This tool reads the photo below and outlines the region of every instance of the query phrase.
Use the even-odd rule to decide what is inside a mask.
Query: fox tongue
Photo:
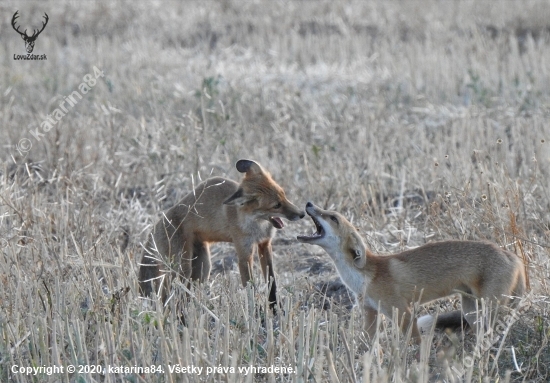
[[[284,226],[284,224],[280,217],[270,217],[270,220],[273,226],[278,229],[282,229]]]

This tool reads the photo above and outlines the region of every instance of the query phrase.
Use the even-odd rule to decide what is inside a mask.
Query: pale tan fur
[[[203,281],[209,278],[211,267],[209,245],[215,242],[233,242],[236,251],[241,279],[244,286],[250,281],[254,252],[258,252],[263,274],[267,280],[271,281],[270,302],[273,306],[276,299],[276,290],[271,241],[275,233],[276,226],[282,227],[281,217],[294,221],[303,217],[306,213],[288,201],[283,190],[258,163],[248,160],[241,160],[236,163],[237,170],[246,175],[240,184],[232,180],[220,177],[211,178],[201,183],[177,204],[166,212],[163,217],[155,226],[147,245],[140,266],[140,288],[143,295],[149,295],[155,283],[155,291],[165,299],[170,287],[170,282],[177,274],[189,280]]]
[[[318,245],[324,248],[333,260],[343,282],[355,293],[358,302],[364,313],[365,329],[371,337],[375,335],[378,311],[391,319],[393,308],[397,308],[402,321],[401,328],[406,330],[411,324],[413,341],[419,342],[420,336],[417,324],[413,319],[411,309],[413,302],[424,303],[460,292],[465,318],[472,327],[476,327],[476,299],[483,298],[492,303],[507,304],[510,296],[517,297],[525,292],[525,271],[521,259],[513,253],[502,249],[493,243],[481,241],[447,241],[427,244],[418,248],[387,256],[375,256],[366,247],[361,237],[351,223],[339,213],[323,210],[309,202],[306,206],[306,211],[316,222],[317,227],[321,226],[321,235],[303,236],[297,237],[301,242]]]

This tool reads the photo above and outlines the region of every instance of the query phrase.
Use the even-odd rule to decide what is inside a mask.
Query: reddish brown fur
[[[192,280],[205,281],[209,276],[211,267],[209,245],[215,242],[231,242],[235,244],[242,284],[246,285],[251,279],[251,272],[254,252],[258,252],[263,275],[272,282],[269,298],[272,305],[276,300],[276,288],[272,253],[271,240],[275,233],[275,225],[282,225],[281,217],[293,221],[301,218],[306,214],[287,200],[283,190],[259,164],[248,160],[239,160],[236,165],[237,169],[246,175],[240,184],[228,179],[216,177],[207,180],[200,184],[176,205],[165,213],[163,218],[156,224],[141,262],[139,279],[142,295],[148,295],[152,292],[154,283],[156,292],[162,295],[164,301],[169,290],[170,281],[177,275]]]
[[[322,236],[298,236],[302,242],[321,245],[332,258],[343,281],[356,295],[358,302],[365,314],[365,328],[371,336],[376,330],[376,319],[379,310],[390,318],[395,307],[403,317],[402,328],[407,328],[411,324],[413,339],[418,340],[420,335],[415,321],[412,320],[411,303],[416,302],[421,304],[459,292],[461,294],[463,311],[469,324],[475,327],[477,318],[476,307],[476,299],[485,298],[488,302],[504,304],[510,303],[508,296],[521,296],[525,290],[526,278],[522,260],[514,254],[500,248],[493,243],[481,241],[447,241],[427,244],[418,248],[387,256],[376,256],[367,250],[361,238],[354,227],[341,214],[320,209],[309,202],[306,208],[308,214],[316,219],[323,228]]]

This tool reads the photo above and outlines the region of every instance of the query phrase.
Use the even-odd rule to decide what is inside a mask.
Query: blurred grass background
[[[65,375],[71,381],[322,381],[331,379],[333,370],[344,381],[369,375],[374,381],[501,379],[540,381],[548,380],[548,307],[549,153],[548,145],[550,9],[545,1],[387,1],[208,1],[201,2],[59,1],[0,2],[0,125],[2,262],[0,266],[0,377],[21,383],[30,378],[10,373],[10,366],[75,363],[145,365],[189,361],[206,366],[292,364],[300,368],[298,375],[215,375],[198,377],[164,374],[151,376],[83,374]],[[246,290],[239,288],[238,276],[231,266],[232,247],[224,244],[213,249],[214,259],[231,270],[227,275],[215,274],[211,283],[197,288],[197,297],[187,310],[193,326],[183,330],[173,313],[144,312],[137,294],[136,273],[142,243],[163,209],[171,206],[198,182],[212,174],[240,178],[233,165],[238,158],[255,159],[272,172],[294,203],[301,205],[308,201],[344,212],[359,227],[374,252],[382,254],[442,239],[488,239],[517,252],[528,265],[533,304],[514,335],[501,340],[505,350],[490,369],[495,349],[486,350],[474,367],[464,368],[463,359],[472,352],[472,341],[437,334],[426,365],[414,363],[411,350],[400,351],[389,327],[379,349],[354,333],[360,328],[357,313],[339,305],[327,305],[322,281],[331,280],[339,298],[345,295],[327,256],[317,249],[304,247],[293,240],[297,233],[312,230],[308,220],[288,225],[276,238],[274,249],[286,314],[266,321]],[[105,74],[39,141],[31,134],[96,67]],[[10,25],[13,13],[19,9],[21,29],[39,27],[45,11],[50,21],[36,42],[34,54],[47,54],[47,61],[16,61],[13,54],[24,54],[24,43]],[[511,346],[522,368],[506,376],[514,368]],[[59,377],[41,376],[39,381],[58,381]],[[23,138],[32,146],[17,149]]]

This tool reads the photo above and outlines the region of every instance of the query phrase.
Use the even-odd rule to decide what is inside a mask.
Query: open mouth
[[[282,229],[284,226],[284,224],[281,218],[277,217],[271,217],[270,216],[269,221],[276,229]]]
[[[316,227],[316,232],[313,233],[309,235],[301,235],[297,236],[297,239],[302,242],[306,242],[311,241],[322,238],[325,234],[323,227],[317,219],[312,215],[308,213],[309,214]]]

